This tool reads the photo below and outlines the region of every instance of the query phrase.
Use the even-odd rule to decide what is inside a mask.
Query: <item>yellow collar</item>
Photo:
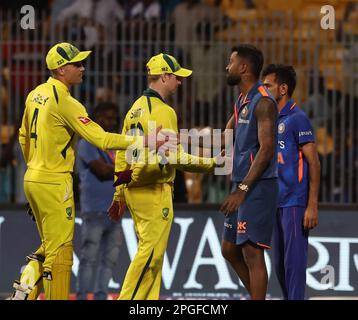
[[[48,77],[50,78],[47,80],[47,84],[48,83],[55,86],[56,88],[61,89],[68,93],[69,93],[69,91],[66,85],[62,82],[52,77]]]

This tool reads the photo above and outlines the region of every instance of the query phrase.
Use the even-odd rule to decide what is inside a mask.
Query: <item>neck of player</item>
[[[165,101],[168,96],[170,95],[168,91],[160,84],[156,82],[154,82],[149,85],[149,88],[157,92],[162,98]]]
[[[245,97],[251,89],[251,88],[255,86],[258,80],[258,79],[251,78],[249,79],[244,79],[240,82],[238,86],[239,88],[240,93]]]
[[[278,103],[278,112],[282,112],[281,111],[285,106],[290,99],[290,96],[289,98],[287,94],[283,96],[282,96]]]

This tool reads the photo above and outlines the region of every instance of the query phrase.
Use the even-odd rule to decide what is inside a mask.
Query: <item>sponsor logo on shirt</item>
[[[246,233],[246,232],[247,226],[246,228],[247,222],[245,221],[239,221],[237,225],[237,232],[240,233]]]
[[[246,119],[239,118],[238,123],[247,124],[249,124],[250,121],[248,120],[244,120]]]
[[[308,136],[313,135],[312,131],[311,130],[309,131],[305,131],[299,132],[299,137],[304,136]]]
[[[233,228],[232,224],[230,224],[226,222],[224,222],[224,227],[231,229]]]
[[[285,124],[284,123],[280,123],[278,126],[278,133],[281,134],[285,131]]]
[[[85,125],[87,125],[90,121],[91,123],[91,119],[88,119],[90,118],[80,116],[79,118],[78,116],[79,121],[83,123]]]

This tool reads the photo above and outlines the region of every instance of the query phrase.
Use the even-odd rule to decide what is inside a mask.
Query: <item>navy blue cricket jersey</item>
[[[275,100],[271,93],[263,86],[261,81],[258,81],[250,90],[244,99],[241,93],[235,105],[235,114],[236,124],[235,131],[234,152],[233,161],[232,180],[235,182],[240,182],[245,178],[260,147],[258,139],[258,133],[257,120],[255,116],[255,109],[259,100],[263,97],[268,97],[276,104]],[[269,165],[259,179],[278,178],[276,153]]]
[[[290,207],[294,206],[303,207],[307,206],[309,186],[308,168],[308,164],[300,148],[301,145],[315,141],[313,129],[307,116],[296,104],[293,100],[289,100],[279,114],[278,135],[278,163],[279,185],[279,207]]]

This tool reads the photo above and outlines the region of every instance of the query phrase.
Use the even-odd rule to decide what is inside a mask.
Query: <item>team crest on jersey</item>
[[[248,109],[246,105],[242,110],[240,114],[243,118],[246,118],[248,114]]]
[[[67,218],[68,220],[72,220],[72,209],[73,208],[70,207],[66,208],[66,212]]]
[[[285,124],[284,123],[280,123],[278,126],[278,133],[281,134],[285,131]]]
[[[132,111],[131,112],[130,117],[131,119],[136,118],[138,118],[142,116],[144,112],[144,111],[141,107]]]
[[[168,220],[169,210],[169,208],[163,208],[162,212],[163,218],[163,220]]]
[[[80,116],[79,118],[78,116],[79,121],[85,125],[87,125],[90,121],[91,123],[91,119],[89,119],[89,118]]]

